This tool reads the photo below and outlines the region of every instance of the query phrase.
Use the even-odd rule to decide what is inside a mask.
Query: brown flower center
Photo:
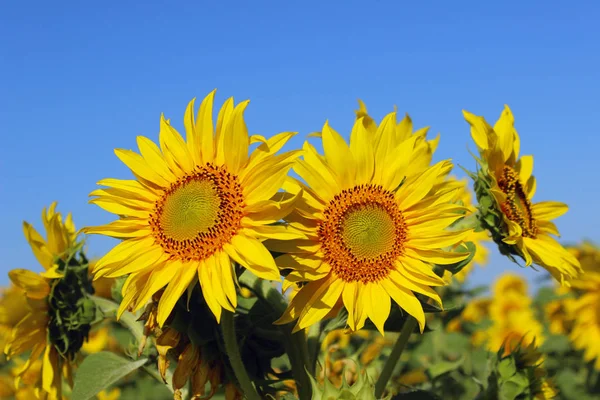
[[[206,259],[219,250],[235,236],[240,228],[245,205],[241,186],[236,176],[229,173],[225,167],[208,163],[203,166],[197,167],[195,171],[180,178],[156,201],[154,210],[150,218],[150,225],[156,241],[171,257],[185,261]]]
[[[508,219],[516,223],[521,227],[523,236],[533,238],[537,237],[538,228],[531,210],[531,204],[525,192],[516,172],[510,166],[504,166],[502,175],[498,182],[501,190],[507,196],[506,201],[500,206]]]
[[[393,193],[375,185],[361,185],[343,191],[334,197],[324,211],[325,219],[319,223],[318,234],[325,260],[329,264],[336,275],[346,282],[374,282],[385,278],[394,267],[394,263],[403,252],[407,231],[403,216],[397,205]]]

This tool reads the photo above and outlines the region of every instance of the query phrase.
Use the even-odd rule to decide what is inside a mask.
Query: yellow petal
[[[384,325],[390,313],[391,307],[391,302],[390,297],[386,291],[378,284],[366,284],[366,295],[360,301],[369,302],[371,306],[367,308],[369,317],[381,334],[384,335]]]
[[[176,268],[176,273],[168,285],[160,300],[157,315],[157,323],[162,327],[172,311],[176,303],[192,281],[196,273],[196,267],[197,263],[193,261],[192,262],[184,263],[172,261],[173,266]]]
[[[317,290],[313,292],[311,297],[300,314],[297,326],[293,329],[296,331],[310,326],[322,319],[336,304],[342,293],[344,286],[344,282],[331,274],[329,278],[325,278],[327,282],[322,284]]]
[[[326,203],[333,199],[335,195],[341,191],[340,187],[336,182],[334,186],[329,184],[329,182],[325,180],[325,172],[316,170],[303,160],[298,160],[293,167],[293,169],[308,185],[312,189],[319,199]]]
[[[44,299],[50,294],[50,287],[46,279],[31,271],[23,269],[16,269],[9,271],[8,275],[14,285],[24,290],[27,297],[34,299]]]
[[[58,366],[58,356],[52,345],[48,344],[44,353],[42,369],[42,389],[49,394],[51,398],[59,399],[58,393],[59,393],[60,374]]]
[[[357,282],[350,282],[346,284],[342,293],[342,298],[344,306],[348,313],[348,318],[347,320],[350,330],[355,331],[356,329],[356,303],[359,301],[357,295]]]
[[[256,239],[248,237],[242,234],[238,234],[231,239],[231,244],[227,244],[223,247],[229,256],[235,260],[240,264],[251,271],[260,278],[272,280],[280,280],[280,274],[272,256],[264,245]]]
[[[348,146],[342,137],[333,129],[329,125],[326,121],[322,131],[322,138],[324,153],[328,164],[337,176],[344,188],[354,180],[355,170],[355,162],[352,154]]]
[[[135,238],[140,238],[151,234],[150,228],[146,223],[145,226],[140,223],[143,221],[136,222],[124,220],[115,220],[108,224],[100,226],[88,227],[83,228],[83,232],[87,234],[99,234],[120,239]]]
[[[244,186],[244,194],[247,204],[251,206],[265,200],[269,199],[277,193],[281,188],[287,177],[288,172],[294,163],[295,156],[291,155],[292,160],[282,162],[282,163],[275,164],[261,174],[254,177],[252,182]]]
[[[170,163],[172,171],[178,171],[180,168],[183,173],[191,171],[194,167],[192,159],[185,142],[181,136],[165,119],[163,115],[161,115],[159,139],[163,152],[168,164],[169,160],[169,152],[177,167]]]
[[[261,139],[262,144],[257,147],[252,153],[244,170],[240,172],[239,176],[242,181],[244,178],[244,174],[249,172],[256,167],[270,156],[278,152],[288,141],[292,137],[298,133],[296,132],[284,132],[277,134],[267,140],[263,138]],[[257,136],[259,135],[253,135],[253,138]]]
[[[514,118],[510,109],[506,104],[500,117],[494,126],[494,131],[497,135],[498,139],[498,145],[503,155],[503,160],[507,161],[513,152],[513,141],[515,133],[514,124]]]
[[[392,299],[404,310],[418,321],[421,332],[423,332],[425,324],[425,315],[421,304],[417,299],[412,292],[408,290],[396,285],[392,281],[384,279],[380,283]]]
[[[245,218],[251,221],[252,226],[259,224],[269,224],[277,222],[285,218],[293,210],[296,203],[302,196],[304,192],[300,191],[294,195],[290,195],[289,193],[281,192],[275,194],[272,199],[249,206],[246,210],[247,213]]]
[[[465,119],[471,127],[471,135],[478,148],[481,150],[487,150],[493,147],[497,139],[496,135],[491,126],[487,123],[483,117],[477,116],[463,109],[463,114]]]
[[[238,104],[233,111],[231,118],[231,122],[227,125],[223,134],[225,148],[227,149],[228,155],[225,160],[226,164],[233,173],[237,173],[248,160],[248,153],[249,141],[248,130],[244,120],[243,114],[249,102],[249,99]]]
[[[30,245],[33,253],[36,258],[41,265],[45,268],[50,268],[53,263],[54,257],[48,248],[46,242],[40,234],[27,222],[23,222],[23,229],[26,239]]]
[[[213,103],[216,90],[214,90],[202,100],[198,114],[195,127],[195,131],[199,138],[199,145],[201,146],[202,158],[203,163],[213,162],[215,150],[214,143],[214,134],[213,119],[212,115],[213,111]]]
[[[401,186],[396,193],[396,198],[401,209],[407,209],[424,198],[431,189],[438,179],[443,170],[447,169],[448,161],[442,161],[424,171],[423,173],[418,176],[412,178]]]
[[[117,156],[133,173],[154,184],[161,187],[167,187],[171,184],[150,167],[142,156],[130,150],[120,149],[115,149],[115,153]]]
[[[237,305],[237,296],[235,287],[235,283],[237,279],[234,272],[234,268],[230,259],[226,252],[222,251],[219,254],[218,266],[220,267],[221,271],[221,284],[224,291],[233,309],[230,311],[234,312]]]
[[[225,161],[227,150],[225,147],[225,131],[228,125],[228,124],[232,123],[232,116],[234,109],[234,101],[233,97],[229,97],[225,102],[219,111],[217,121],[215,136],[215,142],[216,152],[215,161],[218,165],[222,165]]]
[[[521,157],[517,163],[516,168],[519,174],[520,181],[523,183],[527,183],[532,174],[533,170],[533,155],[526,155]]]
[[[545,220],[551,220],[559,217],[564,214],[568,211],[568,206],[564,203],[552,201],[545,201],[537,203],[532,206],[532,210],[533,214],[536,219]]]
[[[406,255],[414,259],[421,260],[430,263],[444,265],[453,264],[462,261],[470,255],[468,253],[448,252],[447,251],[427,249],[419,249],[405,248]]]
[[[177,179],[167,164],[163,155],[157,145],[149,139],[143,136],[137,136],[137,142],[140,153],[148,165],[152,166],[153,170],[166,180],[173,182]]]
[[[194,106],[196,98],[193,98],[188,104],[185,111],[184,116],[184,126],[186,133],[186,139],[188,151],[192,159],[194,165],[202,165],[201,139],[199,133],[196,129],[196,124],[194,114]]]
[[[214,315],[218,323],[220,323],[220,318],[222,314],[222,308],[215,296],[213,292],[213,288],[210,269],[206,266],[205,262],[201,262],[198,266],[197,271],[199,280],[204,298],[209,308]]]
[[[370,134],[364,126],[362,118],[356,121],[353,128],[350,139],[350,150],[356,163],[356,177],[355,184],[361,184],[370,183],[373,176],[375,165],[375,159],[373,147],[373,139]]]

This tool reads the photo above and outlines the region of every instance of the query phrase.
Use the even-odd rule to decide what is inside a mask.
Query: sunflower
[[[297,320],[295,330],[303,329],[321,320],[341,299],[348,313],[348,326],[353,331],[361,329],[368,317],[381,333],[390,311],[392,299],[417,320],[422,331],[425,323],[424,309],[414,293],[419,293],[441,303],[441,299],[432,286],[444,286],[444,281],[434,273],[430,263],[451,264],[465,259],[469,254],[442,250],[456,245],[469,235],[470,231],[448,231],[444,229],[460,217],[463,207],[450,203],[455,191],[436,183],[453,169],[450,161],[444,161],[423,169],[414,154],[426,148],[418,135],[403,135],[407,130],[405,121],[396,124],[396,112],[386,116],[378,126],[374,126],[362,116],[357,119],[350,135],[350,145],[326,122],[320,134],[325,154],[320,156],[311,144],[305,142],[303,158],[294,165],[294,170],[304,182],[289,178],[283,188],[292,195],[302,195],[293,212],[286,218],[292,231],[299,231],[306,235],[307,239],[288,241],[269,241],[268,246],[274,251],[285,253],[275,260],[281,268],[293,270],[285,277],[284,290],[299,282],[303,284],[278,323],[286,323]]]
[[[493,128],[483,118],[464,111],[465,118],[471,127],[471,135],[479,150],[481,159],[478,160],[481,168],[477,175],[472,175],[481,213],[481,222],[491,233],[503,254],[520,256],[528,267],[534,263],[546,269],[562,284],[567,284],[570,279],[576,277],[581,270],[579,261],[559,244],[551,235],[560,235],[552,220],[564,214],[569,208],[564,203],[549,201],[533,203],[532,199],[536,190],[536,181],[532,174],[533,166],[533,156],[526,155],[519,158],[520,140],[514,126],[514,118],[510,108],[506,106]]]
[[[279,271],[271,255],[262,242],[266,238],[286,239],[304,237],[299,233],[292,233],[282,225],[274,225],[290,211],[297,197],[278,192],[299,152],[295,151],[275,155],[294,133],[281,133],[268,140],[258,135],[249,137],[243,114],[249,102],[245,101],[235,106],[232,97],[226,101],[219,112],[216,127],[212,124],[214,90],[203,101],[194,119],[194,100],[189,103],[184,118],[187,142],[161,115],[159,140],[160,148],[149,139],[138,135],[137,142],[141,154],[128,150],[118,149],[114,152],[133,172],[135,180],[104,179],[97,184],[108,187],[91,192],[91,202],[121,218],[106,225],[86,228],[85,232],[109,236],[124,240],[96,263],[94,270],[95,278],[129,276],[123,287],[123,299],[118,315],[128,308],[138,310],[148,302],[154,293],[166,286],[158,308],[158,324],[162,326],[180,297],[187,287],[199,280],[208,305],[219,321],[223,308],[233,312],[237,304],[232,261],[239,263],[263,279],[280,280]],[[249,145],[259,143],[258,147],[249,153]]]
[[[55,211],[56,203],[52,203],[48,210],[44,209],[42,215],[47,235],[45,240],[28,222],[23,223],[25,235],[35,255],[45,269],[40,275],[28,270],[18,269],[9,272],[9,276],[15,286],[23,292],[27,302],[26,314],[14,327],[5,347],[5,353],[11,358],[28,352],[29,360],[15,373],[18,378],[29,382],[48,399],[60,399],[62,395],[62,374],[70,384],[72,374],[71,365],[89,332],[90,324],[94,317],[93,308],[83,297],[92,290],[91,283],[87,280],[87,267],[86,260],[77,259],[74,254],[77,248],[75,229],[70,213],[63,222],[61,214]]]
[[[543,327],[535,318],[531,310],[527,309],[521,310],[514,310],[508,314],[500,321],[494,321],[493,325],[486,332],[488,347],[489,351],[499,351],[503,346],[505,355],[509,354],[520,345],[528,345],[534,342],[542,344],[544,340],[543,333]]]
[[[584,280],[573,281],[573,288],[577,289],[581,293],[579,297],[572,300],[568,305],[568,314],[573,317],[572,330],[569,336],[575,349],[584,351],[583,359],[587,362],[594,361],[594,368],[600,371],[600,273],[592,272],[587,272]]]

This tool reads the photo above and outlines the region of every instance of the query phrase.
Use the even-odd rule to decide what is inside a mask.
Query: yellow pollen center
[[[510,166],[504,166],[502,175],[498,182],[500,188],[506,196],[506,201],[501,206],[502,210],[509,220],[519,224],[522,230],[522,235],[525,237],[536,238],[538,230],[536,221],[533,216],[531,209],[531,204],[518,177],[518,174]]]
[[[221,202],[214,185],[211,181],[200,181],[192,181],[185,185],[178,188],[165,199],[160,219],[161,226],[166,236],[179,241],[192,240],[199,234],[205,232],[215,224],[217,220],[219,208]]]
[[[395,266],[397,259],[403,254],[407,231],[403,216],[398,207],[393,193],[375,185],[360,185],[343,191],[334,197],[324,211],[324,219],[319,223],[318,234],[325,261],[331,266],[333,272],[341,279],[347,282],[375,282],[385,278]]]
[[[376,258],[394,249],[395,227],[394,222],[386,210],[378,205],[369,204],[364,206],[359,206],[352,210],[348,211],[342,225],[342,234],[344,242],[350,251],[360,260]]]
[[[155,240],[171,258],[186,261],[194,260],[198,261],[206,259],[218,251],[235,236],[241,227],[241,220],[244,214],[245,203],[237,176],[231,174],[223,167],[207,163],[206,165],[197,167],[195,171],[180,178],[169,187],[156,202],[154,210],[150,217],[150,226]]]

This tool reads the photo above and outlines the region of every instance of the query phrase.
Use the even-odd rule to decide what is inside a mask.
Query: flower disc
[[[156,201],[154,212],[150,219],[150,225],[154,236],[166,253],[185,261],[201,261],[212,255],[219,250],[240,230],[244,207],[244,199],[241,186],[236,176],[231,174],[223,167],[217,167],[212,164],[208,163],[196,171],[181,178],[176,182]]]
[[[341,279],[347,282],[373,282],[384,278],[394,267],[394,263],[403,250],[403,242],[406,237],[406,225],[394,198],[394,194],[377,185],[361,185],[351,189],[345,190],[335,197],[324,211],[325,218],[320,224],[318,232],[325,258],[335,274]]]

